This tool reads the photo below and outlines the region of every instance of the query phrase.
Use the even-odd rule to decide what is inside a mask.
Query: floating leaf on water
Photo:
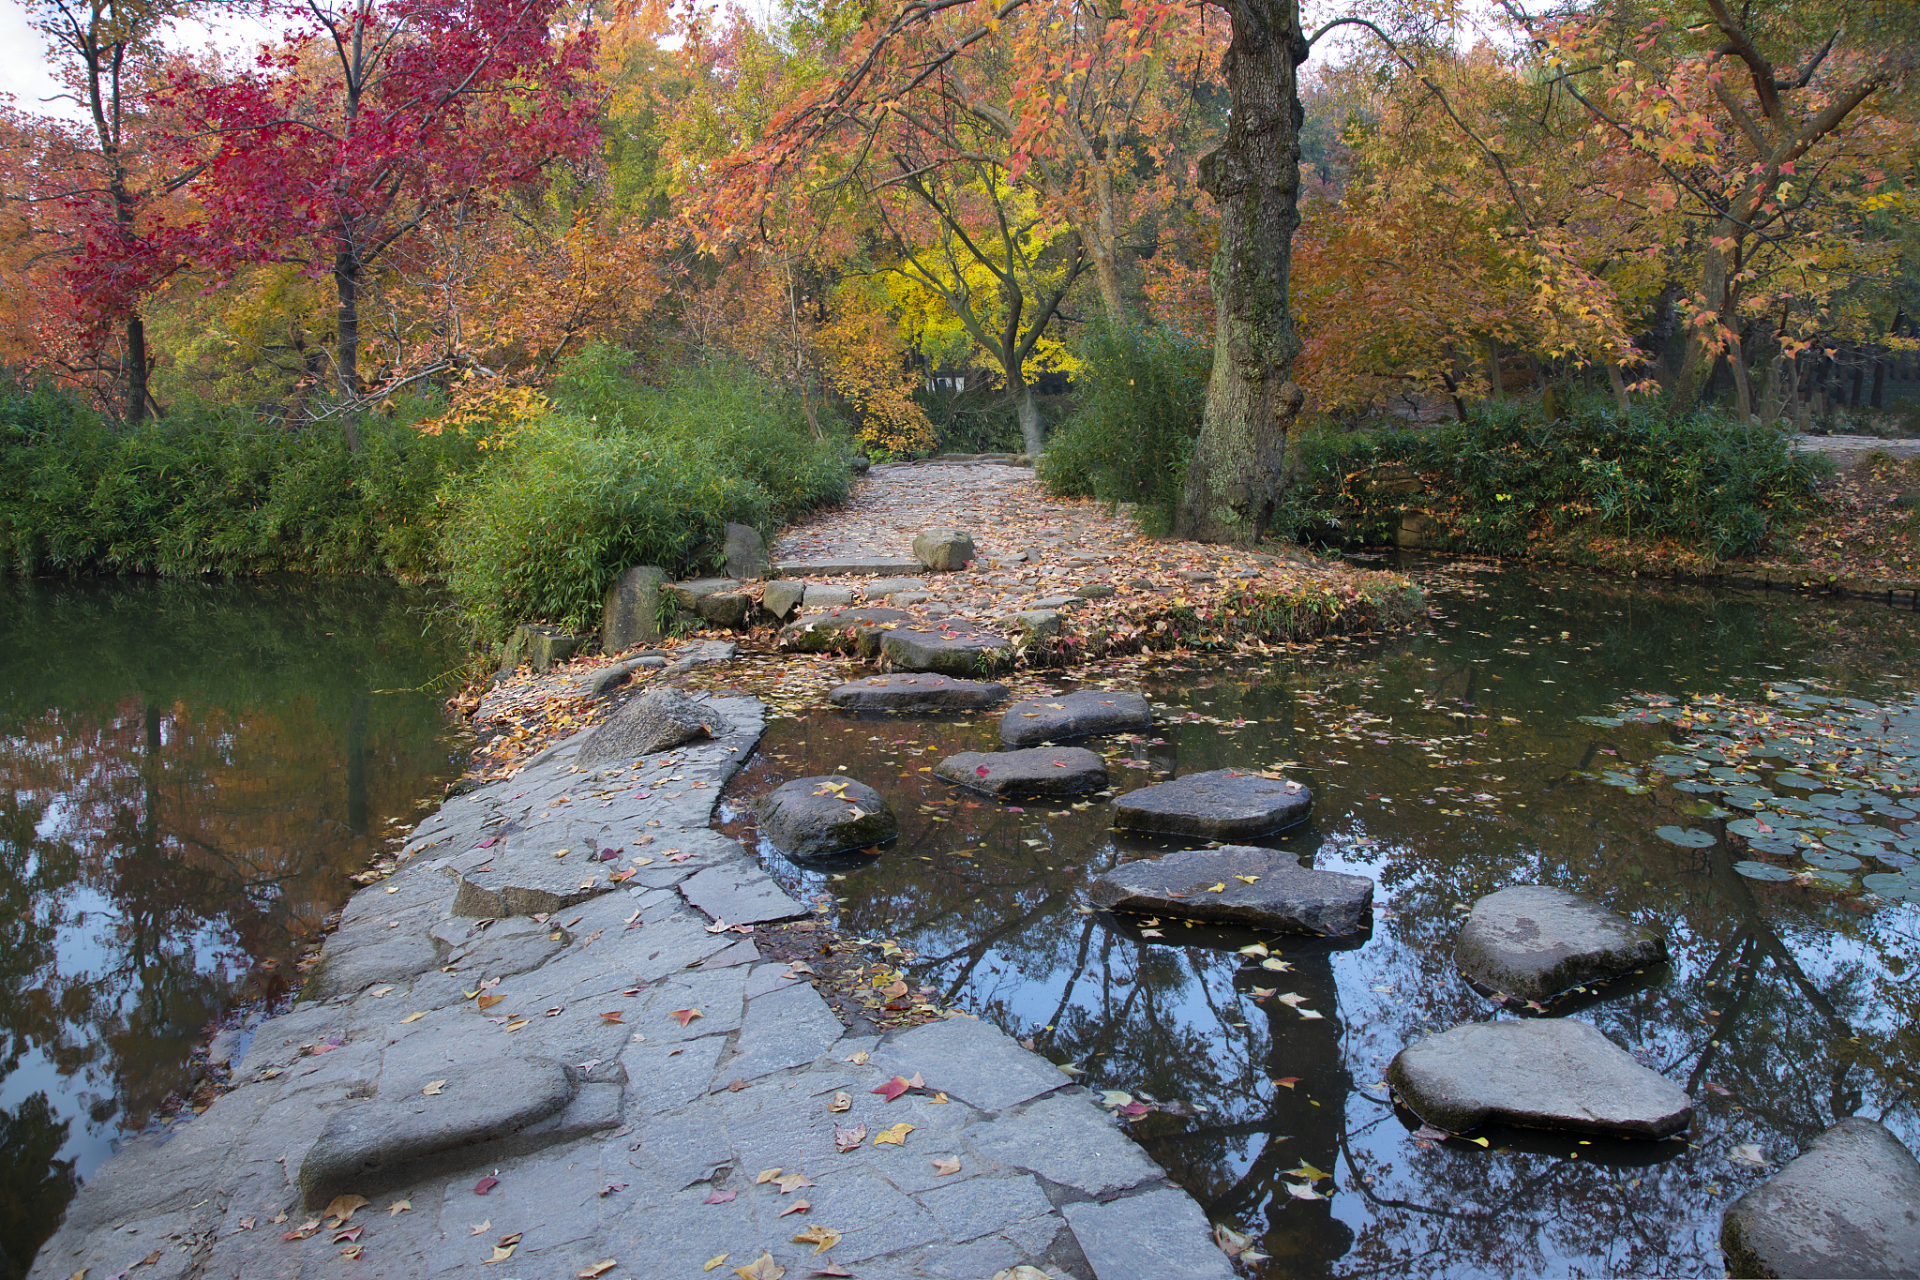
[[[1791,873],[1774,865],[1750,860],[1733,863],[1733,869],[1739,874],[1750,879],[1765,881],[1787,881],[1793,878]]]
[[[1813,866],[1832,871],[1848,871],[1860,868],[1862,864],[1859,859],[1847,853],[1827,851],[1814,851],[1810,850],[1803,855],[1804,861]]]
[[[1699,849],[1711,847],[1716,841],[1711,833],[1695,829],[1687,829],[1669,825],[1656,828],[1654,834],[1659,838],[1669,843],[1682,847]]]
[[[1790,856],[1798,854],[1801,848],[1791,840],[1774,837],[1749,839],[1749,847],[1753,852],[1771,854],[1779,856]]]
[[[1683,779],[1672,783],[1673,788],[1678,791],[1696,794],[1711,794],[1723,789],[1715,784],[1694,779]]]
[[[1754,775],[1747,771],[1735,768],[1722,766],[1708,769],[1708,775],[1714,778],[1734,782],[1758,781]]]
[[[1800,790],[1819,791],[1825,784],[1804,774],[1788,772],[1775,775],[1773,781],[1774,785],[1794,788]]]
[[[1730,834],[1737,835],[1750,840],[1771,837],[1776,833],[1777,828],[1761,816],[1738,819],[1726,823],[1726,829]]]
[[[1837,888],[1851,888],[1854,882],[1852,877],[1841,872],[1830,870],[1814,870],[1804,873],[1811,878],[1833,886]]]
[[[1625,721],[1619,717],[1603,716],[1582,716],[1578,718],[1581,722],[1605,728],[1618,728],[1624,725]]]

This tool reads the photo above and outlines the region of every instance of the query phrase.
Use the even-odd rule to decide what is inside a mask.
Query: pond
[[[20,1277],[78,1186],[124,1136],[161,1122],[167,1101],[191,1092],[196,1046],[223,1016],[253,1017],[297,982],[299,956],[355,887],[352,880],[460,771],[460,754],[432,683],[459,663],[459,646],[433,622],[427,598],[391,587],[136,581],[104,584],[0,581],[0,1277]]]
[[[725,802],[732,829],[756,840],[740,802],[786,778],[845,770],[889,796],[903,831],[880,855],[802,870],[761,841],[760,853],[793,893],[834,898],[840,927],[902,963],[907,979],[1027,1040],[1126,1115],[1129,1130],[1216,1222],[1253,1237],[1254,1276],[1724,1275],[1717,1242],[1721,1209],[1842,1115],[1878,1117],[1920,1149],[1914,1090],[1920,1079],[1920,908],[1898,888],[1920,830],[1901,797],[1920,793],[1914,670],[1920,616],[1902,609],[1458,561],[1412,565],[1438,609],[1416,633],[1209,663],[1163,659],[1088,676],[1093,683],[1144,690],[1159,707],[1151,734],[1086,742],[1106,756],[1118,791],[1220,766],[1278,770],[1315,788],[1312,819],[1273,843],[1323,868],[1367,874],[1378,882],[1372,932],[1340,943],[1223,932],[1092,912],[1087,885],[1115,862],[1178,847],[1110,830],[1106,802],[1011,804],[956,790],[927,772],[947,753],[996,749],[996,717],[869,719],[822,708],[777,718]],[[1465,984],[1451,959],[1459,923],[1475,898],[1515,882],[1558,885],[1666,930],[1671,962],[1553,1008],[1590,1021],[1692,1094],[1698,1116],[1683,1142],[1584,1141],[1495,1129],[1436,1142],[1391,1103],[1382,1074],[1408,1041],[1464,1021],[1514,1016]],[[1877,874],[1890,896],[1864,895],[1860,876]],[[1828,839],[1791,842],[1792,824]]]

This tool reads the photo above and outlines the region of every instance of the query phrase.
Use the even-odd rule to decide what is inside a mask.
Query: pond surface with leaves
[[[162,582],[67,584],[0,582],[0,1277],[21,1276],[78,1185],[124,1135],[152,1124],[164,1102],[192,1088],[193,1051],[210,1024],[236,1006],[285,994],[303,947],[316,939],[391,831],[405,831],[461,765],[436,691],[420,687],[458,663],[459,647],[432,622],[423,596],[370,584],[340,587]]]
[[[1079,1073],[1215,1222],[1251,1237],[1257,1276],[1723,1275],[1717,1242],[1721,1209],[1842,1115],[1878,1117],[1919,1149],[1920,894],[1911,893],[1920,803],[1920,616],[1902,609],[1455,561],[1416,567],[1439,612],[1416,633],[1221,662],[1164,659],[1102,672],[1090,682],[1143,689],[1161,708],[1152,734],[1095,741],[1121,791],[1183,773],[1230,766],[1279,770],[1317,789],[1312,820],[1273,843],[1325,868],[1364,873],[1378,882],[1371,935],[1340,943],[1211,931],[1090,912],[1087,885],[1115,862],[1177,847],[1110,830],[1106,802],[1009,804],[957,790],[927,772],[947,753],[994,749],[997,714],[947,720],[862,718],[819,707],[778,717],[725,801],[732,829],[754,838],[742,801],[784,779],[842,769],[890,797],[903,833],[879,855],[801,870],[762,842],[761,855],[795,893],[832,896],[842,931],[902,949],[907,975]],[[1515,1016],[1467,986],[1451,961],[1459,920],[1479,895],[1528,881],[1561,886],[1666,930],[1670,964],[1554,1006],[1556,1015],[1586,1018],[1693,1094],[1698,1118],[1684,1141],[1626,1144],[1498,1129],[1435,1142],[1390,1101],[1381,1076],[1409,1040],[1463,1021]]]

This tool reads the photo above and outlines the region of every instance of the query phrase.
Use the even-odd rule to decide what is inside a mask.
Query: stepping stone
[[[741,584],[733,578],[707,578],[664,584],[663,589],[679,607],[689,611],[696,611],[699,601],[711,595],[735,593]]]
[[[928,671],[963,677],[987,674],[1010,664],[1011,646],[1003,636],[960,623],[936,629],[902,628],[888,631],[879,637],[879,651],[895,668],[908,671]]]
[[[853,603],[855,593],[851,587],[823,584],[807,584],[803,591],[803,603],[810,608],[821,609],[846,607]]]
[[[1541,1003],[1575,987],[1622,976],[1667,959],[1662,935],[1562,889],[1537,885],[1519,885],[1498,891],[1476,901],[1457,939],[1455,961],[1468,980],[1493,993]]]
[[[1030,699],[1013,704],[1003,715],[999,730],[1003,743],[1019,746],[1104,733],[1142,731],[1152,726],[1151,708],[1143,695],[1128,692],[1083,690],[1061,696]]]
[[[925,567],[917,559],[891,558],[853,557],[847,558],[781,562],[773,566],[774,572],[784,578],[909,575],[919,572]]]
[[[1420,1040],[1402,1050],[1389,1065],[1387,1080],[1411,1110],[1429,1124],[1456,1134],[1489,1122],[1615,1137],[1664,1138],[1685,1130],[1693,1117],[1690,1098],[1677,1085],[1642,1065],[1589,1023],[1572,1019],[1535,1019],[1466,1024]]]
[[[923,531],[913,539],[912,548],[917,561],[935,571],[946,572],[962,570],[978,557],[975,545],[970,535],[960,530],[948,528],[936,528]]]
[[[899,673],[862,678],[839,686],[829,693],[828,699],[833,705],[851,710],[922,712],[981,709],[1002,701],[1010,692],[1005,684],[958,679],[934,673]]]
[[[1083,599],[1104,599],[1113,597],[1116,593],[1115,588],[1109,585],[1101,584],[1089,584],[1077,588],[1074,594]]]
[[[713,919],[733,924],[753,924],[799,917],[807,914],[807,908],[790,897],[754,862],[742,861],[734,865],[706,868],[677,886],[687,901]]]
[[[1312,793],[1304,784],[1233,770],[1213,770],[1134,791],[1114,801],[1115,825],[1132,829],[1223,840],[1240,839],[1276,831],[1304,820],[1312,804]]]
[[[901,624],[910,620],[910,615],[898,609],[876,608],[849,608],[822,615],[805,617],[783,628],[779,634],[780,647],[805,652],[824,652],[837,649],[853,648],[865,651],[871,637],[888,624]]]
[[[1058,635],[1062,627],[1062,618],[1056,610],[1044,608],[1036,608],[1011,615],[1001,620],[1001,626],[1019,631],[1027,641],[1049,639]]]
[[[697,702],[676,687],[649,688],[630,700],[590,734],[580,748],[576,763],[586,767],[610,761],[630,762],[680,746],[687,742],[728,732],[729,724],[712,709]]]
[[[791,780],[758,799],[754,805],[761,829],[779,849],[793,859],[819,857],[869,847],[895,838],[899,822],[883,797],[869,786],[844,777],[822,776]]]
[[[925,591],[928,584],[924,578],[914,577],[900,577],[896,578],[879,578],[861,585],[869,598],[879,598],[898,592]]]
[[[1105,763],[1096,753],[1075,747],[1044,747],[995,753],[965,752],[947,758],[934,768],[935,776],[967,787],[1000,796],[1069,796],[1099,790],[1109,783]]]
[[[762,596],[762,607],[778,620],[785,621],[804,598],[806,585],[796,581],[780,579],[767,583]]]
[[[1895,1135],[1875,1121],[1854,1116],[1824,1131],[1773,1179],[1743,1194],[1724,1213],[1721,1240],[1729,1275],[1737,1277],[1821,1276],[1854,1278],[1920,1275],[1920,1164]]]
[[[1097,878],[1089,893],[1094,904],[1112,910],[1251,925],[1271,929],[1331,936],[1354,934],[1369,923],[1374,883],[1370,878],[1304,867],[1294,854],[1255,847],[1230,845],[1210,850],[1192,850],[1126,863]]]

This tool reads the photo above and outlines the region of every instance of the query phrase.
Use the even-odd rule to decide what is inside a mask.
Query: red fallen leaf
[[[1151,1112],[1152,1108],[1142,1103],[1135,1101],[1117,1108],[1117,1113],[1131,1119],[1137,1119]]]
[[[336,1244],[358,1242],[365,1228],[357,1226],[338,1231],[333,1235],[332,1242]]]
[[[709,1204],[715,1204],[731,1202],[736,1198],[737,1192],[733,1189],[713,1191],[702,1203]]]
[[[905,1078],[896,1075],[878,1087],[869,1091],[884,1096],[888,1102],[892,1102],[909,1090],[911,1086]]]
[[[618,850],[611,848],[604,848],[598,854],[593,857],[593,861],[603,862],[616,860],[618,856]]]
[[[693,1020],[704,1016],[698,1009],[686,1009],[671,1011],[671,1015],[684,1027],[688,1025]]]
[[[499,1179],[492,1176],[487,1176],[478,1180],[474,1185],[473,1190],[475,1195],[485,1195],[494,1187],[498,1185]]]
[[[624,1019],[622,1015],[619,1011],[613,1011],[609,1012],[603,1012],[600,1016],[605,1022],[615,1024],[620,1024],[624,1025]]]
[[[983,766],[978,766],[975,771],[978,776],[984,777],[989,775],[991,771],[989,767]]]
[[[474,848],[481,849],[491,848],[497,842],[497,838],[491,837],[478,843]]]

